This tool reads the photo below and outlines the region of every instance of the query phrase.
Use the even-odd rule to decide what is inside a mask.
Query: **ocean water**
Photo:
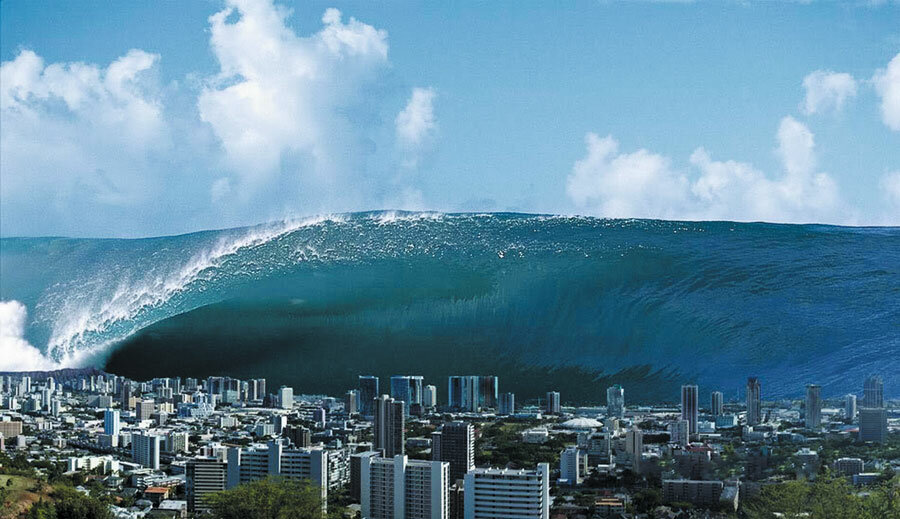
[[[520,400],[539,397],[547,390],[560,390],[568,402],[603,402],[607,385],[621,382],[630,401],[675,401],[681,382],[699,383],[703,400],[712,389],[740,398],[747,375],[761,377],[764,398],[799,396],[807,382],[821,384],[826,397],[860,391],[865,375],[881,373],[888,395],[900,396],[900,228],[848,228],[818,225],[624,220],[509,214],[461,214],[369,212],[287,221],[252,227],[146,239],[7,238],[0,241],[0,299],[23,302],[28,312],[23,338],[63,366],[93,365],[132,377],[225,375],[268,378],[271,384],[290,384],[299,392],[340,393],[355,386],[357,374],[423,374],[445,400],[446,376],[456,374],[497,374],[501,391],[514,391]]]

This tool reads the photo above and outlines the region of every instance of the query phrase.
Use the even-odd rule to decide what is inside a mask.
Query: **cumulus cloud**
[[[282,176],[294,177],[284,181],[294,188],[302,189],[295,180],[308,181],[316,178],[327,183],[353,169],[346,159],[356,148],[357,126],[351,115],[357,106],[366,85],[388,62],[387,33],[352,18],[345,22],[339,10],[327,9],[322,17],[323,28],[310,36],[300,37],[285,24],[289,12],[267,0],[228,0],[224,9],[210,17],[211,47],[221,69],[199,96],[198,105],[201,119],[208,123],[221,143],[227,158],[227,165],[235,176],[231,191],[252,193]],[[225,196],[224,183],[218,182],[213,186],[213,196]]]
[[[592,133],[587,135],[587,155],[576,163],[567,181],[567,193],[578,208],[592,214],[608,217],[629,217],[704,220],[770,221],[847,223],[855,217],[841,203],[837,186],[829,175],[816,171],[814,136],[803,124],[790,117],[784,117],[778,127],[776,155],[780,158],[784,174],[778,178],[771,178],[750,164],[734,161],[715,161],[704,148],[697,148],[690,157],[691,171],[678,171],[669,158],[643,149],[630,153],[618,152],[618,142],[611,136],[601,138]]]
[[[395,120],[397,139],[402,145],[412,147],[420,145],[436,127],[433,106],[433,102],[436,94],[432,88],[414,88],[405,108],[398,114]]]
[[[847,100],[856,96],[857,92],[857,82],[850,74],[821,70],[817,70],[807,75],[802,82],[805,90],[805,99],[802,111],[808,115],[830,111],[840,111]]]
[[[900,171],[895,171],[885,174],[880,181],[880,186],[890,206],[900,212]]]
[[[0,301],[0,371],[19,371],[48,370],[59,369],[59,365],[42,355],[40,351],[29,343],[24,337],[24,333],[27,314],[26,306],[17,301],[11,300],[9,301]]]
[[[886,68],[878,71],[873,78],[873,82],[877,92],[881,99],[881,109],[882,119],[885,125],[896,131],[900,131],[900,52],[889,63]]]
[[[146,199],[152,192],[148,177],[152,154],[166,147],[168,140],[167,124],[158,101],[153,72],[160,56],[133,49],[106,67],[78,62],[45,64],[43,59],[33,51],[23,50],[15,58],[0,65],[0,139],[1,199],[5,209],[4,226],[48,214],[55,214],[63,221],[84,206],[127,206]]]

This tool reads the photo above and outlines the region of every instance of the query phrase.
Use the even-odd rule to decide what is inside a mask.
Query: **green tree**
[[[53,492],[54,506],[56,514],[55,519],[112,519],[113,516],[107,505],[96,498],[84,495],[76,490],[68,487],[60,487]]]
[[[325,519],[320,488],[305,480],[292,480],[280,478],[266,478],[211,495],[209,501],[212,519]],[[332,506],[327,517],[340,517],[342,509]]]

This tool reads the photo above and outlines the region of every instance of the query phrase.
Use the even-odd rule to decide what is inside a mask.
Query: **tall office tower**
[[[285,415],[274,414],[272,417],[272,423],[274,431],[274,434],[279,435],[283,433],[284,429],[287,425],[287,416]]]
[[[811,429],[820,427],[821,421],[821,400],[820,385],[808,384],[806,387],[805,414],[804,424],[806,428]]]
[[[759,424],[761,420],[761,403],[760,398],[761,386],[758,377],[749,377],[747,383],[746,403],[747,407],[747,424],[751,426]]]
[[[421,405],[423,390],[423,376],[406,376],[396,375],[391,377],[390,381],[391,385],[391,397],[398,401],[404,402],[405,410],[408,412],[410,404],[416,403]]]
[[[859,416],[859,433],[858,437],[860,442],[869,442],[884,443],[887,436],[887,411],[884,407],[874,408],[866,408],[864,407],[858,410]]]
[[[497,409],[498,404],[499,380],[497,376],[478,376],[478,408],[486,408]]]
[[[124,410],[130,410],[130,403],[132,395],[132,390],[131,383],[126,381],[122,385],[122,391],[121,408]]]
[[[457,376],[448,376],[448,404],[451,409],[458,410],[470,410],[473,406],[477,405],[477,400],[475,387],[477,384],[477,377],[465,376]]]
[[[857,396],[854,394],[849,394],[845,396],[844,420],[848,423],[852,423],[856,417],[857,413]]]
[[[424,389],[423,396],[423,404],[424,408],[429,409],[433,409],[437,407],[437,390],[436,386],[432,385],[426,385]]]
[[[293,388],[285,386],[281,386],[279,390],[279,399],[278,397],[279,404],[282,409],[291,409],[294,403]]]
[[[578,485],[582,483],[584,474],[581,470],[582,463],[582,459],[586,454],[576,446],[570,446],[560,452],[560,479],[565,480],[570,485]]]
[[[104,434],[114,436],[118,435],[120,431],[120,414],[119,410],[109,409],[104,410]]]
[[[723,393],[719,391],[714,391],[711,393],[710,406],[710,411],[713,416],[720,416],[724,415],[724,404]]]
[[[538,519],[549,519],[549,506],[550,502],[549,487],[549,464],[539,462],[535,470],[493,469],[477,468],[467,473],[465,478],[464,513],[465,519],[496,518]]]
[[[545,412],[549,414],[561,414],[560,392],[552,391],[546,393],[546,403]]]
[[[883,396],[883,380],[881,376],[877,375],[872,375],[867,378],[864,383],[864,394],[862,407],[867,408],[879,408],[884,407]]]
[[[365,458],[376,457],[380,457],[379,451],[365,451],[352,454],[350,457],[350,495],[351,499],[357,502],[361,502],[361,481],[362,467],[363,463],[368,463]]]
[[[288,425],[282,429],[282,436],[289,441],[296,447],[305,448],[311,446],[311,433],[310,429],[301,425],[294,426]]]
[[[464,478],[465,474],[474,467],[474,454],[475,432],[472,424],[460,421],[456,421],[444,424],[439,434],[432,434],[432,460],[449,462],[451,482]],[[439,442],[435,448],[435,441]]]
[[[186,494],[188,510],[190,514],[204,513],[210,509],[206,499],[208,495],[226,490],[227,472],[225,463],[214,457],[197,457],[189,460],[186,464]]]
[[[54,378],[51,376],[47,378],[46,388],[52,393],[56,389],[55,382]]]
[[[379,378],[371,375],[362,375],[358,377],[359,382],[360,414],[369,418],[374,415],[374,400],[379,397]]]
[[[621,385],[617,384],[607,388],[607,415],[611,417],[624,418],[625,404],[624,390]]]
[[[633,426],[630,430],[626,432],[626,453],[631,457],[632,463],[632,468],[634,472],[639,472],[640,468],[643,450],[643,433],[637,426]]]
[[[398,455],[391,458],[383,458],[371,456],[360,459],[361,515],[367,519],[449,519],[449,468],[447,463],[438,461],[410,460],[404,455]]]
[[[185,390],[189,392],[193,392],[197,390],[198,388],[198,382],[196,378],[186,378],[185,381]]]
[[[259,395],[259,400],[264,400],[267,393],[266,384],[266,378],[260,378],[256,379]]]
[[[688,422],[688,433],[692,436],[698,434],[698,415],[699,411],[698,404],[698,385],[683,385],[681,388],[681,419]]]
[[[131,439],[132,458],[135,463],[147,468],[159,469],[160,440],[160,436],[141,433],[133,433]]]
[[[374,449],[383,451],[383,455],[388,458],[405,453],[405,434],[404,427],[405,411],[403,402],[394,400],[387,395],[382,395],[374,400],[374,408],[373,443]]]
[[[150,419],[151,415],[155,410],[155,401],[148,399],[143,399],[145,400],[138,401],[136,405],[136,419],[139,421],[147,420]]]
[[[499,398],[498,414],[503,415],[511,415],[515,414],[515,397],[514,393],[502,393]]]
[[[359,390],[350,390],[345,394],[344,407],[345,412],[348,416],[356,414],[359,412]]]

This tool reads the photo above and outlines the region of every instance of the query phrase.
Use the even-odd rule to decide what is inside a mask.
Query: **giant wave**
[[[21,302],[29,312],[21,339],[39,348],[47,361],[62,366],[94,365],[134,377],[224,374],[242,377],[263,376],[301,391],[336,393],[354,385],[356,374],[420,373],[443,389],[447,374],[499,374],[502,388],[528,399],[550,389],[561,389],[570,401],[602,401],[606,384],[621,382],[634,400],[674,400],[678,384],[690,380],[737,397],[747,375],[761,376],[767,398],[798,395],[807,381],[821,384],[828,396],[856,390],[867,373],[882,373],[889,393],[900,381],[900,229],[718,222],[679,222],[506,214],[463,214],[371,212],[292,220],[251,227],[145,239],[4,238],[0,250],[0,300]]]

